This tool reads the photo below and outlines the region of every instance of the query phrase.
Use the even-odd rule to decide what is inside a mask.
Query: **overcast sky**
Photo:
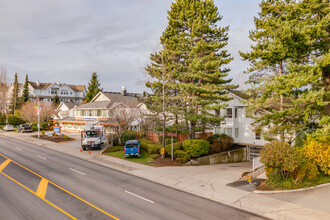
[[[159,39],[167,24],[167,12],[170,8],[171,0],[31,0],[0,0],[0,66],[6,67],[11,83],[15,72],[19,74],[19,81],[23,82],[27,72],[30,81],[53,82],[59,81],[69,84],[88,84],[92,72],[97,72],[103,88],[107,91],[120,91],[122,85],[126,85],[128,92],[141,92],[145,90],[143,83],[146,79],[144,68],[150,61],[149,55],[160,48]],[[244,86],[245,76],[242,72],[247,69],[248,63],[242,61],[238,54],[239,50],[247,51],[251,43],[248,37],[248,31],[253,29],[253,16],[257,16],[259,0],[214,0],[223,19],[218,26],[230,26],[229,35],[229,44],[227,48],[234,58],[229,66],[231,70],[229,77],[234,79],[233,82]]]

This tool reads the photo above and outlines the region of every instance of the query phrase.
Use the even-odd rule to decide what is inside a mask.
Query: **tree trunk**
[[[328,65],[324,67],[322,71],[322,76],[324,84],[324,88],[326,92],[330,92],[330,66]],[[325,106],[324,113],[324,114],[329,115],[330,115],[330,103],[329,103]],[[325,100],[327,102],[329,102],[330,101],[329,98],[328,99],[326,95]]]
[[[280,111],[281,113],[284,109],[283,104],[284,106],[284,99],[282,93],[280,96]],[[280,64],[279,75],[282,76],[283,74],[283,64],[281,60]],[[280,138],[283,143],[285,140],[284,130],[281,130]]]

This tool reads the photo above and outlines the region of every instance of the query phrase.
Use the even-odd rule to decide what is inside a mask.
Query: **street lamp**
[[[40,138],[40,107],[39,96],[35,94],[35,97],[37,97],[38,107],[37,108],[38,122],[37,126],[38,128],[38,138]]]

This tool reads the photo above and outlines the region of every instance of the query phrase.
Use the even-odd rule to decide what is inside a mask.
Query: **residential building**
[[[60,120],[63,131],[79,131],[85,128],[86,123],[91,122],[97,122],[100,124],[105,126],[108,133],[112,132],[112,129],[117,126],[116,122],[112,119],[112,113],[120,109],[124,109],[131,112],[136,112],[137,118],[132,124],[132,130],[138,130],[139,123],[138,121],[140,113],[147,110],[144,104],[140,102],[141,94],[131,93],[127,93],[124,86],[122,92],[100,92],[93,98],[91,102],[74,107],[71,111],[74,115],[72,116],[68,116]]]
[[[54,120],[60,120],[67,117],[74,117],[74,108],[78,106],[78,104],[71,102],[61,102],[59,106],[55,109],[55,115],[53,117]]]
[[[86,90],[85,85],[71,85],[63,83],[58,82],[52,83],[42,83],[38,81],[34,82],[29,81],[29,86],[28,84],[29,92],[29,99],[32,100],[36,100],[38,96],[40,101],[48,102],[51,102],[56,95],[56,93],[60,100],[60,102],[70,102],[79,104],[83,101],[86,95]],[[19,84],[19,95],[21,96],[23,92],[24,86],[24,84]],[[11,85],[9,89],[9,91],[8,95],[11,96],[12,88],[13,90],[13,85]]]
[[[228,105],[226,109],[223,109],[218,113],[220,117],[225,117],[225,119],[221,126],[213,129],[213,133],[224,133],[232,137],[233,137],[235,143],[260,145],[262,146],[268,142],[264,140],[264,138],[260,132],[254,131],[252,124],[255,120],[246,116],[245,108],[248,107],[242,102],[249,97],[240,91],[235,90],[229,92],[229,96],[233,98],[232,100],[228,101]]]

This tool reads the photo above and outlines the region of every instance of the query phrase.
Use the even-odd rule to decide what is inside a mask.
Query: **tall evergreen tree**
[[[19,99],[19,89],[17,73],[15,73],[15,77],[13,85],[11,101],[11,111],[13,115],[17,109],[18,109],[20,100]]]
[[[168,13],[168,25],[162,35],[161,39],[161,43],[163,47],[162,51],[151,56],[152,64],[146,68],[149,75],[153,77],[155,81],[147,83],[147,87],[152,88],[158,91],[154,96],[159,96],[159,91],[162,91],[163,82],[162,77],[165,75],[166,86],[171,106],[169,109],[173,113],[179,114],[184,120],[185,128],[191,138],[195,138],[195,132],[204,130],[210,125],[220,125],[221,119],[213,114],[211,110],[219,110],[226,105],[224,102],[230,100],[226,91],[237,87],[233,85],[230,85],[231,79],[224,79],[228,76],[229,69],[224,67],[232,59],[226,50],[222,49],[227,45],[228,37],[228,27],[219,27],[218,24],[222,18],[219,14],[217,8],[212,0],[178,0],[171,5],[171,9]]]
[[[29,91],[28,84],[29,86],[28,78],[28,74],[26,74],[25,82],[24,84],[22,98],[22,103],[24,103],[28,101],[29,99]]]
[[[100,88],[101,83],[98,81],[98,77],[96,72],[94,72],[93,71],[92,76],[88,85],[88,87],[85,100],[87,103],[91,101],[97,93],[98,93],[103,90],[101,89]]]
[[[312,122],[320,119],[320,114],[326,103],[324,100],[325,95],[324,90],[320,87],[322,83],[322,72],[317,64],[319,58],[324,57],[325,53],[328,53],[329,45],[325,43],[329,37],[329,27],[326,21],[325,1],[319,0],[307,0],[298,2],[293,0],[265,0],[260,3],[261,11],[258,18],[254,19],[256,29],[250,32],[250,39],[256,43],[251,48],[251,52],[241,54],[244,60],[248,60],[252,65],[248,70],[249,78],[248,82],[252,87],[247,91],[251,96],[248,111],[256,120],[258,127],[267,127],[265,134],[279,134],[281,140],[292,140],[296,133],[311,127]]]
[[[57,93],[56,93],[52,101],[53,101],[53,102],[56,106],[60,104],[60,99]]]

